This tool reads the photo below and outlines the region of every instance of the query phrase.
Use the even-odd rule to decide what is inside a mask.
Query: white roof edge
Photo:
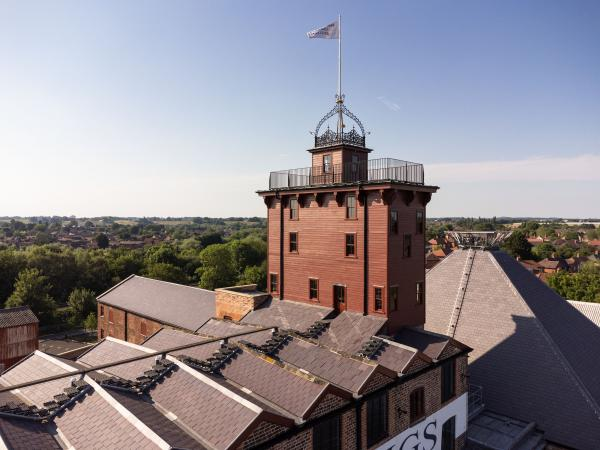
[[[166,450],[170,449],[171,446],[140,420],[106,391],[90,377],[86,375],[83,379],[93,387],[94,391],[98,393],[105,401],[118,411],[120,415],[133,425],[136,429],[160,448]]]
[[[107,336],[104,340],[114,342],[141,351],[145,353],[155,353],[155,351],[146,347],[141,346],[130,342],[118,339],[113,337]]]
[[[217,383],[208,377],[189,367],[171,355],[167,355],[167,359],[175,364],[184,371],[200,381],[206,384],[249,409],[257,414],[263,413],[263,409],[223,386]]]
[[[381,337],[382,336],[372,336],[383,341],[391,345],[396,346],[413,352],[418,354],[419,350],[417,348],[411,347],[405,344],[399,343],[389,339]]]

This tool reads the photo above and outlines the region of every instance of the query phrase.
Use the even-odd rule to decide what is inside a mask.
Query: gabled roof
[[[388,319],[384,317],[380,317],[345,311],[340,314],[329,322],[329,326],[325,332],[318,338],[318,342],[326,346],[345,352],[353,354],[359,351],[364,343],[379,332],[385,325]]]
[[[102,294],[97,298],[99,302],[125,310],[157,321],[166,324],[193,331],[197,329],[215,314],[215,292],[212,291],[133,275]]]
[[[275,356],[284,361],[318,376],[356,395],[362,394],[368,386],[369,382],[379,375],[389,378],[389,382],[393,381],[396,375],[393,371],[373,362],[369,362],[343,355],[324,347],[297,337],[293,337],[280,347]]]
[[[470,383],[483,386],[484,402],[490,410],[522,420],[538,424],[550,441],[577,448],[593,448],[600,440],[600,384],[597,377],[600,372],[600,360],[594,352],[600,347],[600,329],[506,253],[477,250],[457,250],[427,273],[426,329],[444,333],[455,323],[454,338],[474,348],[469,367]],[[458,319],[452,320],[454,310],[458,312]],[[471,266],[469,256],[473,256]]]
[[[231,321],[216,319],[211,319],[198,330],[197,333],[203,335],[213,337],[222,337],[248,331],[256,330],[258,327],[254,325],[236,323]],[[270,338],[272,334],[272,330],[262,330],[236,338],[232,338],[233,341],[245,340],[254,344],[259,345],[263,344],[266,340]]]
[[[334,309],[325,307],[286,300],[271,299],[264,302],[261,307],[249,313],[242,319],[241,323],[265,326],[275,326],[284,329],[290,329],[300,331],[304,331],[311,325],[317,321],[323,319],[331,313]]]
[[[28,306],[21,306],[12,308],[0,309],[0,328],[6,328],[25,325],[39,323],[38,319]]]

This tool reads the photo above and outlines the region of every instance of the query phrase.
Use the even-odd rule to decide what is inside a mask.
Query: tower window
[[[391,211],[390,212],[390,232],[396,234],[398,233],[398,212],[394,210],[393,210]]]
[[[417,210],[416,213],[416,234],[424,234],[425,228],[424,214],[423,210]]]
[[[404,234],[403,243],[403,256],[405,257],[409,257],[411,256],[412,246],[412,238],[411,234]]]
[[[326,155],[323,155],[323,169],[324,173],[331,173],[332,169],[332,155],[330,154]]]
[[[277,293],[278,291],[278,275],[274,273],[271,273],[270,276],[270,292],[273,293]]]
[[[397,304],[398,302],[398,286],[393,286],[389,288],[389,298],[388,296],[389,304],[389,311],[396,311],[398,306]]]
[[[380,311],[383,309],[383,294],[382,296],[383,289],[380,287],[376,287],[375,286],[374,291],[375,310]]]
[[[424,282],[421,281],[416,283],[416,300],[417,304],[423,304],[425,295],[425,286]]]
[[[424,409],[425,402],[424,387],[420,387],[413,390],[410,395],[410,422],[411,424],[423,417],[425,414],[425,407]]]
[[[356,235],[352,233],[349,233],[345,235],[345,255],[348,256],[355,256],[355,243]]]
[[[289,202],[290,212],[290,219],[293,220],[298,220],[298,202],[297,198],[293,197],[291,197]]]
[[[289,235],[289,251],[293,253],[297,253],[298,251],[298,233],[296,232],[290,232]]]
[[[314,279],[312,278],[310,279],[309,280],[309,299],[314,300],[318,300],[319,291],[318,288],[318,279]]]
[[[354,194],[349,194],[346,198],[346,218],[351,219],[355,219],[356,217],[356,198]]]

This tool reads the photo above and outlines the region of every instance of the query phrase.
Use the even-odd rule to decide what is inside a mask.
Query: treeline
[[[59,244],[33,245],[22,249],[10,248],[0,248],[0,305],[7,307],[30,305],[43,325],[66,323],[73,326],[85,325],[93,329],[95,317],[95,296],[132,274],[136,274],[166,281],[198,286],[209,289],[231,285],[257,283],[262,290],[266,284],[266,237],[264,228],[251,226],[226,236],[222,232],[211,231],[195,236],[134,250],[120,248],[100,249],[73,249]]]

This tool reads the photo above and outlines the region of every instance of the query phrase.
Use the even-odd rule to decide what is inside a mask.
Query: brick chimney
[[[215,289],[216,297],[216,317],[220,319],[227,319],[237,321],[241,320],[245,315],[262,304],[270,295],[264,292],[257,290],[257,284],[228,287]]]

